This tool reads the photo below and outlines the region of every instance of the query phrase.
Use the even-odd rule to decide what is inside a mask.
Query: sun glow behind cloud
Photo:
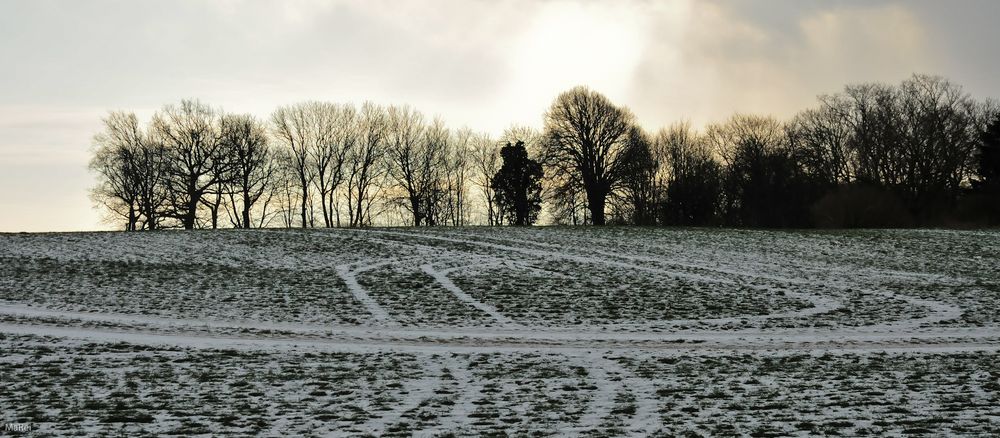
[[[545,108],[557,93],[576,85],[587,85],[619,100],[625,96],[646,44],[646,22],[638,10],[609,3],[573,3],[553,2],[545,5],[532,20],[530,28],[517,38],[509,55],[510,76],[506,95],[511,115],[518,114],[517,107]],[[538,124],[537,119],[521,123]]]

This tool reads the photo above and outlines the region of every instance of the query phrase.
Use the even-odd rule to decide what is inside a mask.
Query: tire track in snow
[[[447,356],[446,365],[457,383],[457,396],[451,411],[445,416],[440,419],[440,426],[421,431],[420,434],[436,435],[445,432],[453,432],[457,429],[468,425],[469,415],[475,411],[477,407],[474,403],[482,394],[483,385],[480,380],[475,379],[468,366],[472,358],[467,356],[464,361],[460,359],[453,353]]]
[[[597,388],[592,395],[586,410],[575,428],[581,431],[598,431],[604,420],[611,416],[614,405],[614,399],[616,394],[624,389],[619,379],[618,383],[611,380],[608,373],[609,364],[597,353],[582,355],[570,355],[571,363],[587,370],[588,376]]]
[[[430,234],[410,233],[382,230],[355,230],[355,231],[460,243],[542,257],[556,258],[582,263],[603,265],[658,274],[673,277],[719,284],[737,284],[732,281],[695,274],[685,273],[601,258],[576,255],[563,252],[533,249],[480,241]],[[675,325],[702,323],[721,325],[749,320],[762,320],[778,318],[800,318],[829,312],[843,307],[843,303],[832,298],[801,292],[782,290],[785,294],[794,298],[811,303],[811,307],[803,309],[764,315],[755,315],[689,320],[670,320],[658,321],[658,324]],[[695,265],[686,265],[678,264],[678,266],[702,269],[723,273],[802,284],[808,283],[799,280],[763,275],[740,273]],[[601,251],[595,252],[624,260],[642,261],[643,257],[618,255]],[[604,324],[608,328],[641,327],[645,324]],[[750,285],[750,287],[766,290],[774,289]],[[656,261],[651,259],[644,261]]]
[[[685,278],[691,280],[720,284],[733,284],[732,281],[719,279],[700,275],[666,270],[637,265],[611,260],[606,260],[560,252],[533,249],[480,241],[428,234],[411,233],[396,231],[364,229],[366,230],[350,230],[361,233],[371,233],[421,239],[445,241],[453,243],[459,243],[525,254],[545,258],[545,257],[561,259],[590,264],[600,264],[627,269],[642,271],[670,276],[677,278]]]
[[[933,309],[932,314],[924,318],[869,326],[822,329],[770,329],[737,331],[685,330],[657,333],[632,333],[590,329],[568,328],[533,329],[528,327],[473,328],[409,329],[399,326],[357,281],[357,274],[383,266],[417,260],[425,263],[430,256],[445,256],[446,260],[457,260],[460,254],[447,251],[433,251],[420,244],[421,256],[339,265],[337,270],[360,303],[365,304],[378,326],[341,326],[269,323],[256,321],[191,320],[130,315],[53,311],[0,304],[0,313],[37,318],[54,317],[97,322],[134,323],[173,328],[178,326],[249,329],[271,328],[299,333],[322,334],[337,338],[324,340],[304,337],[283,338],[288,342],[319,342],[325,348],[353,348],[363,341],[385,348],[396,345],[420,348],[468,349],[470,343],[478,342],[501,349],[566,347],[562,350],[597,348],[705,351],[705,345],[678,345],[674,347],[659,345],[666,342],[705,342],[714,347],[731,350],[746,346],[748,351],[757,351],[768,346],[787,349],[821,349],[825,348],[867,350],[932,347],[939,348],[943,344],[962,349],[955,341],[967,343],[969,349],[993,348],[980,341],[1000,337],[1000,328],[953,328],[917,327],[959,317],[962,310],[957,306],[881,291],[871,292]],[[241,338],[229,341],[198,334],[156,334],[158,340],[168,343],[197,343],[196,339],[215,339],[209,343],[270,345],[276,338]],[[456,241],[495,248],[496,244],[410,233],[371,231],[412,237]],[[124,335],[120,332],[94,331],[83,327],[77,337],[99,339]],[[25,333],[28,325],[6,325],[10,331]],[[61,328],[38,326],[41,332],[54,333]],[[658,345],[639,345],[630,341],[648,341]],[[448,270],[434,271],[446,279]],[[419,246],[409,242],[399,242],[400,246]],[[757,316],[770,319],[781,314]],[[452,283],[453,291],[464,292]],[[712,319],[690,320],[690,322],[704,322]],[[591,259],[591,263],[600,263],[601,259]],[[714,321],[731,320],[735,318],[714,319]],[[544,252],[546,257],[554,253]]]
[[[661,428],[662,421],[659,411],[659,404],[650,380],[637,378],[627,378],[623,381],[627,386],[635,398],[636,410],[627,428],[630,432],[639,436],[649,436]]]
[[[569,354],[594,351],[651,352],[667,355],[730,355],[735,353],[776,355],[809,352],[857,354],[875,352],[928,353],[944,353],[986,351],[1000,351],[1000,331],[994,329],[975,338],[954,338],[938,337],[932,332],[928,338],[892,337],[870,340],[861,339],[819,340],[808,339],[796,343],[781,339],[731,339],[718,342],[693,344],[672,342],[652,344],[601,344],[550,342],[521,342],[515,339],[504,341],[485,342],[460,333],[453,333],[461,340],[430,339],[425,337],[406,339],[391,337],[354,337],[331,339],[303,338],[218,336],[209,334],[175,333],[170,334],[75,327],[0,323],[0,333],[19,335],[65,338],[90,342],[113,343],[123,342],[140,345],[219,350],[262,351],[330,351],[360,353],[386,352],[429,353],[504,353],[519,352]],[[839,334],[833,333],[833,337],[842,338]]]
[[[909,328],[961,318],[962,310],[958,306],[938,301],[919,298],[891,291],[869,289],[862,292],[904,302],[911,305],[930,309],[932,314],[925,317],[915,319],[891,321],[870,326],[875,327]],[[666,264],[727,274],[737,276],[758,278],[798,285],[814,284],[806,280],[758,272],[750,273],[733,269],[682,262],[674,260],[663,261],[653,257],[622,254],[599,250],[590,251],[603,256],[622,259]],[[829,312],[844,307],[842,302],[812,294],[806,294],[785,290],[785,294],[804,301],[812,301],[815,309],[805,309],[801,311],[764,315],[763,318],[794,318]],[[941,278],[941,274],[931,274],[907,272],[889,271],[867,268],[875,272],[897,277]],[[495,240],[505,240],[526,244],[532,242],[521,239],[493,238]],[[562,244],[544,244],[551,247],[566,248]],[[834,286],[843,290],[846,286]]]
[[[258,321],[236,321],[172,318],[137,315],[56,310],[0,303],[0,314],[29,319],[65,319],[73,322],[106,323],[118,325],[140,324],[133,330],[100,329],[98,333],[145,333],[157,336],[188,336],[196,338],[213,338],[211,334],[175,333],[181,331],[220,329],[261,329],[286,332],[276,337],[243,337],[242,340],[261,340],[286,339],[306,341],[335,341],[341,339],[366,340],[373,343],[402,343],[422,341],[450,344],[477,342],[485,345],[508,346],[535,343],[555,343],[565,347],[600,348],[633,344],[641,347],[643,343],[675,343],[677,349],[691,349],[702,343],[729,346],[746,346],[792,344],[850,343],[865,344],[896,342],[916,343],[933,340],[975,340],[1000,338],[1000,327],[925,327],[904,332],[895,327],[868,326],[823,328],[732,330],[683,330],[668,332],[620,332],[579,329],[572,330],[524,327],[516,328],[460,327],[435,328],[351,326],[270,323]],[[84,336],[91,327],[56,326],[43,321],[42,324],[4,323],[5,327],[19,334],[35,326],[39,330],[78,330]],[[150,329],[162,330],[157,333],[148,333]]]
[[[630,420],[626,422],[628,431],[632,434],[640,436],[649,436],[661,428],[662,422],[659,412],[659,403],[651,380],[639,377],[628,371],[613,359],[605,358],[604,363],[622,378],[621,385],[634,396],[635,411]]]
[[[384,412],[377,417],[370,420],[359,427],[362,431],[381,437],[389,427],[404,420],[402,415],[415,409],[424,401],[434,396],[434,390],[440,388],[443,384],[442,376],[443,370],[440,363],[434,358],[430,358],[424,362],[428,365],[424,370],[424,376],[408,385],[404,384],[407,393],[402,400],[398,401],[393,409]]]
[[[368,229],[350,231],[382,234],[453,242],[518,252],[536,256],[560,258],[585,263],[600,264],[687,278],[689,274],[593,257],[573,255],[565,252],[565,247],[559,244],[532,242],[521,239],[493,237],[486,237],[495,241],[542,246],[562,251],[557,252],[525,248],[435,234],[409,233],[394,231]],[[670,320],[657,321],[656,325],[683,325],[706,324],[724,325],[746,321],[762,321],[770,319],[802,318],[834,311],[844,306],[840,300],[818,295],[765,286],[749,286],[771,292],[779,291],[792,298],[811,303],[807,308],[763,315],[753,315],[713,318]],[[909,327],[951,319],[961,315],[961,310],[955,306],[928,300],[922,300],[886,291],[868,291],[874,294],[878,294],[912,304],[930,307],[943,316],[939,317],[930,316],[913,323],[907,321],[879,324],[880,327]],[[670,265],[721,273],[737,276],[763,279],[802,285],[811,284],[807,281],[760,273],[749,273],[729,269],[675,261],[665,261]],[[590,249],[593,253],[612,258],[634,262],[664,263],[664,261],[651,257],[620,254],[600,250]],[[600,325],[610,330],[641,329],[651,325],[647,323],[609,323]],[[694,275],[698,279],[706,279],[712,282],[727,284],[736,284],[732,281]],[[394,242],[398,245],[419,248],[429,247],[410,242]],[[394,241],[374,238],[385,243],[393,243]],[[447,271],[459,270],[468,266],[447,269]],[[451,232],[452,235],[467,235],[460,232]],[[439,280],[446,289],[452,290]]]
[[[962,309],[957,306],[937,301],[919,298],[900,294],[889,291],[876,291],[865,291],[868,293],[886,298],[899,300],[915,306],[921,306],[930,309],[930,314],[926,317],[904,320],[898,320],[878,324],[868,327],[879,327],[887,330],[894,329],[911,329],[916,328],[922,325],[928,325],[960,318],[962,314]]]
[[[499,312],[495,307],[482,302],[465,293],[462,289],[455,285],[445,273],[434,269],[433,264],[425,264],[420,267],[424,272],[432,277],[443,287],[454,295],[457,299],[487,314],[496,321],[503,327],[514,327],[519,325],[509,318]]]
[[[395,322],[386,310],[372,298],[370,294],[361,286],[357,279],[357,275],[363,272],[372,270],[398,262],[399,260],[392,259],[379,262],[363,264],[359,267],[351,269],[358,263],[338,265],[335,268],[337,273],[345,283],[349,291],[369,312],[376,323],[384,325],[395,325]]]
[[[676,324],[726,324],[744,320],[757,320],[793,318],[801,318],[831,312],[844,307],[843,303],[839,300],[814,294],[771,287],[750,286],[774,292],[779,291],[792,298],[812,303],[812,307],[791,311],[742,317],[663,321],[659,323]],[[919,298],[890,291],[866,290],[862,292],[891,299],[899,300],[911,305],[930,309],[932,314],[926,317],[882,323],[871,327],[904,329],[961,318],[962,310],[958,306],[938,301]],[[757,272],[751,273],[730,269],[672,260],[663,260],[652,257],[616,253],[592,248],[600,245],[590,245],[588,251],[605,257],[628,261],[661,264],[704,270],[742,277],[758,278],[797,285],[810,285],[809,281]],[[567,255],[565,246],[557,243],[544,243],[507,237],[486,236],[490,240],[526,245],[532,245],[546,247]],[[431,236],[412,233],[401,233],[416,237],[424,236],[431,239],[454,240],[454,238],[437,234]],[[638,327],[642,325],[630,324],[605,324],[610,328]],[[463,243],[476,244],[476,240],[456,239]],[[632,269],[645,270],[649,268],[632,264]],[[467,234],[455,231],[450,234],[472,237]],[[591,262],[600,264],[603,259],[593,258]],[[483,246],[493,246],[498,244],[483,242]],[[572,256],[574,260],[579,257],[586,256]],[[616,262],[611,266],[619,266]],[[525,250],[532,252],[539,250]]]
[[[601,432],[604,421],[614,416],[615,396],[622,393],[631,394],[634,398],[635,410],[631,415],[620,417],[629,433],[635,436],[648,436],[660,428],[661,421],[658,411],[658,402],[647,379],[641,379],[633,376],[616,362],[597,351],[577,356],[578,366],[585,367],[598,388],[591,400],[585,415],[581,418],[579,426],[572,428],[580,432],[593,431]]]

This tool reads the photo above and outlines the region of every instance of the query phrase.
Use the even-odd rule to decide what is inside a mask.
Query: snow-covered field
[[[612,228],[464,228],[303,231],[294,230],[136,233],[0,234],[0,382],[0,421],[31,425],[31,431],[60,434],[328,434],[474,435],[492,433],[597,435],[798,435],[839,434],[998,435],[1000,424],[1000,232],[935,231],[786,232]]]

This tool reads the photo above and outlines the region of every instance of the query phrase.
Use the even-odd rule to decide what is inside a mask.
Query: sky
[[[498,135],[511,124],[541,127],[542,115],[559,92],[584,84],[631,108],[643,126],[652,131],[684,119],[699,127],[743,111],[785,117],[814,104],[818,95],[837,92],[846,84],[873,81],[897,83],[916,72],[944,75],[978,98],[1000,98],[999,2],[994,0],[854,1],[773,0],[551,1],[402,0],[314,1],[220,0],[208,1],[0,0],[0,232],[109,229],[87,195],[96,180],[86,169],[94,137],[109,110],[131,110],[146,120],[162,105],[194,97],[228,112],[251,113],[265,119],[275,107],[308,100],[413,105],[428,115],[441,117],[450,125]]]

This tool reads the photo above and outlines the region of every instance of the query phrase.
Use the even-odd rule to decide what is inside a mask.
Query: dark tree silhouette
[[[1000,224],[1000,114],[991,116],[992,122],[983,130],[976,158],[976,177],[973,181],[973,193],[970,193],[970,204],[967,208],[975,211],[974,215],[984,223],[989,224]]]
[[[978,134],[982,131],[983,107],[957,85],[937,76],[915,75],[897,86],[878,84],[848,85],[842,93],[821,97],[819,108],[803,112],[793,120],[788,129],[789,140],[799,163],[814,181],[842,194],[837,197],[853,204],[860,204],[849,200],[849,194],[856,193],[868,197],[873,190],[883,190],[901,198],[914,217],[922,223],[934,223],[951,210],[974,169],[971,159],[979,142]],[[866,190],[838,190],[843,185],[863,185]]]
[[[684,123],[675,125],[660,133],[657,138],[658,147],[665,151],[668,177],[665,198],[660,214],[662,223],[669,225],[701,226],[715,224],[720,201],[722,174],[721,166],[713,157],[703,141],[691,131],[690,126]]]
[[[138,187],[139,199],[140,229],[151,230],[162,228],[165,217],[163,213],[169,198],[169,194],[166,187],[167,163],[167,155],[163,144],[147,139],[147,142],[140,148],[135,156],[139,173],[134,181]]]
[[[663,223],[669,225],[702,226],[715,224],[721,191],[721,168],[718,163],[706,155],[684,151],[679,151],[683,164],[674,165],[673,172],[666,191],[666,199],[662,208]]]
[[[208,106],[194,100],[183,100],[180,105],[168,105],[154,116],[151,128],[153,137],[163,144],[166,156],[166,188],[169,194],[167,216],[177,219],[184,229],[193,229],[196,225],[198,209],[205,194],[229,178],[232,162],[219,139],[216,120],[217,116],[216,112]]]
[[[486,209],[485,213],[488,226],[500,226],[503,218],[495,204],[496,197],[492,187],[492,179],[502,164],[500,159],[499,144],[486,134],[479,134],[472,139],[471,151],[474,173],[473,183],[481,190]]]
[[[90,167],[99,180],[91,196],[109,219],[131,231],[175,227],[218,227],[227,214],[232,227],[266,226],[272,221],[287,226],[340,226],[343,212],[353,227],[375,224],[462,225],[474,216],[491,225],[533,223],[543,198],[552,223],[607,223],[780,227],[817,225],[835,227],[984,224],[1000,223],[1000,110],[994,101],[976,101],[958,85],[936,76],[916,75],[898,84],[859,84],[846,86],[842,92],[820,97],[818,106],[801,112],[786,123],[767,117],[744,115],[710,126],[701,136],[682,123],[649,139],[629,110],[582,86],[561,93],[544,115],[544,132],[514,125],[497,142],[466,129],[449,130],[439,118],[427,123],[420,113],[408,107],[382,107],[367,102],[356,111],[350,104],[307,102],[276,109],[265,126],[247,115],[225,115],[195,100],[163,107],[146,127],[131,113],[110,113],[95,140]],[[482,201],[483,214],[471,214],[470,190]],[[540,162],[546,177],[536,186],[534,166]]]
[[[445,193],[442,209],[444,219],[453,226],[465,226],[469,218],[468,186],[471,181],[473,172],[473,156],[471,148],[473,144],[474,134],[469,128],[462,128],[453,133],[449,142],[444,161],[444,167],[443,188]]]
[[[274,181],[278,166],[263,125],[249,115],[224,115],[220,122],[220,140],[233,161],[231,182],[225,191],[229,198],[228,206],[232,211],[233,226],[239,228],[250,228],[262,226],[267,217],[267,204],[274,193]],[[252,218],[254,208],[261,206],[260,217],[255,222]]]
[[[629,145],[628,149],[630,156],[626,159],[627,165],[627,170],[622,180],[620,198],[622,206],[617,209],[621,210],[620,219],[623,223],[629,223],[637,225],[655,225],[657,205],[663,194],[659,172],[662,165],[661,158],[654,152],[652,139],[641,128],[634,126],[628,134]]]
[[[953,208],[963,183],[971,176],[972,170],[969,159],[974,153],[980,141],[979,136],[982,128],[979,124],[976,102],[957,85],[937,76],[914,75],[911,79],[903,82],[899,88],[901,113],[900,130],[903,134],[904,158],[902,163],[905,170],[904,198],[910,203],[915,215],[925,223],[936,220]]]
[[[782,124],[773,118],[743,115],[737,115],[724,124],[714,125],[709,128],[707,138],[724,162],[724,199],[723,210],[728,223],[739,226],[762,227],[804,226],[807,216],[809,200],[803,199],[806,181],[789,147]]]
[[[979,148],[977,160],[977,179],[976,184],[980,190],[992,194],[1000,194],[1000,116],[997,116],[982,134],[982,140]]]
[[[386,133],[386,163],[388,174],[394,182],[400,194],[394,201],[410,212],[413,226],[432,225],[436,222],[438,185],[440,173],[444,171],[447,156],[449,133],[443,122],[438,119],[428,126],[422,114],[408,106],[393,106],[388,108],[388,123]]]
[[[540,163],[530,158],[523,142],[518,141],[514,146],[509,143],[501,149],[500,153],[504,163],[492,179],[491,185],[496,197],[496,203],[505,214],[512,225],[532,225],[536,220],[541,207],[541,197],[543,170]]]
[[[635,116],[627,109],[614,105],[602,94],[581,86],[562,93],[557,97],[544,117],[545,133],[543,162],[553,170],[553,176],[559,177],[559,173],[574,172],[577,176],[563,178],[567,181],[577,181],[583,185],[593,225],[605,225],[605,208],[608,196],[617,187],[630,169],[629,160],[632,156],[628,135],[635,122]]]
[[[851,125],[844,119],[849,110],[844,99],[826,96],[821,98],[822,108],[805,110],[797,115],[787,124],[786,129],[790,148],[795,152],[799,165],[818,182],[830,189],[852,181],[856,173],[856,154],[850,149],[853,138]]]
[[[385,108],[366,101],[361,107],[358,116],[358,140],[356,146],[347,157],[347,202],[350,225],[356,227],[361,227],[370,224],[372,216],[371,208],[376,199],[377,192],[382,181],[386,176],[386,170],[383,157],[385,153],[387,132],[389,123]]]
[[[389,174],[405,194],[397,201],[412,214],[412,225],[420,227],[426,215],[423,209],[429,188],[426,184],[428,180],[424,171],[429,171],[431,166],[424,166],[429,154],[423,150],[427,144],[425,136],[426,123],[422,114],[408,106],[397,107],[393,106],[388,109],[389,122],[387,132],[386,151]]]
[[[312,128],[314,103],[303,103],[291,106],[280,107],[272,114],[271,118],[275,139],[289,152],[283,155],[288,161],[287,166],[295,175],[298,183],[299,193],[300,220],[303,228],[309,227],[312,223],[310,199],[310,188],[315,178],[315,174],[312,164],[312,151],[315,144],[316,131]]]
[[[321,133],[314,144],[313,153],[317,187],[325,227],[340,226],[340,217],[336,207],[335,193],[345,180],[345,171],[344,167],[348,153],[352,151],[357,141],[356,109],[350,104],[341,105],[322,103],[318,112],[320,115],[315,123],[317,132]]]
[[[103,121],[105,127],[103,132],[94,137],[94,153],[89,166],[98,176],[99,182],[92,192],[93,199],[108,210],[113,216],[125,218],[125,231],[136,231],[141,218],[142,202],[141,180],[144,172],[141,155],[148,142],[134,113],[111,112]]]
[[[740,145],[734,160],[726,170],[725,186],[727,195],[731,201],[728,210],[731,223],[742,226],[761,227],[784,227],[803,226],[806,222],[809,202],[801,198],[807,184],[799,171],[793,156],[785,149],[770,149],[756,139],[748,139]]]

